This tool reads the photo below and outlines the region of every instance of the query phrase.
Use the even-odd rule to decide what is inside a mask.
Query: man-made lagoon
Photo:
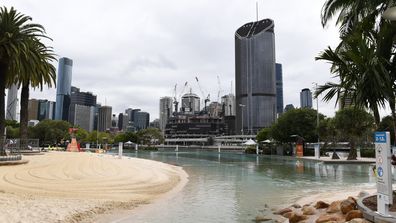
[[[126,219],[116,222],[148,222],[152,223],[161,222],[249,222],[256,217],[265,206],[275,207],[293,203],[299,198],[321,192],[337,192],[347,189],[356,188],[357,192],[368,187],[373,187],[375,179],[371,172],[371,167],[367,164],[325,164],[313,161],[299,160],[288,157],[246,155],[242,154],[195,151],[182,152],[167,151],[149,152],[140,151],[123,154],[128,156],[155,160],[176,165],[182,166],[189,175],[189,181],[181,191],[171,198],[163,201],[161,205],[152,205],[143,211],[139,211]]]

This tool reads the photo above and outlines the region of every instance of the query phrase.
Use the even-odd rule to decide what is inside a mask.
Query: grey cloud
[[[195,82],[195,76],[199,77],[200,82],[206,92],[212,94],[212,100],[216,100],[219,89],[225,94],[231,91],[231,83],[234,79],[234,32],[240,26],[255,19],[255,10],[256,0],[202,0],[198,1],[188,0],[169,0],[165,1],[153,0],[121,0],[117,1],[89,0],[80,1],[70,0],[66,3],[49,0],[4,0],[6,6],[14,6],[20,11],[33,17],[33,21],[44,25],[48,33],[54,40],[51,44],[58,55],[72,58],[74,62],[72,84],[86,91],[91,91],[98,95],[98,100],[104,103],[104,98],[112,106],[114,114],[123,111],[129,106],[139,107],[151,113],[152,119],[158,116],[159,97],[173,94],[172,89],[175,84],[182,86],[187,80],[194,92],[201,95]],[[275,22],[276,54],[277,62],[283,63],[284,85],[284,101],[299,106],[299,90],[306,87],[312,88],[312,82],[324,83],[331,80],[328,64],[314,61],[314,57],[328,45],[335,45],[338,40],[337,28],[332,25],[327,29],[323,29],[320,24],[320,10],[325,0],[316,1],[308,0],[297,1],[291,0],[260,0],[259,18],[272,18]],[[33,91],[31,97],[55,99],[55,89],[41,91]],[[334,114],[334,104],[320,102],[320,110],[329,115]],[[217,75],[221,80],[221,87],[217,82]]]

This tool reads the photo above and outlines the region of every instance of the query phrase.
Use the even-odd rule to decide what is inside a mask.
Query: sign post
[[[390,132],[375,132],[375,139],[376,161],[377,188],[377,205],[378,213],[383,216],[389,216],[389,205],[393,203],[392,177],[391,168],[391,157],[390,136]]]

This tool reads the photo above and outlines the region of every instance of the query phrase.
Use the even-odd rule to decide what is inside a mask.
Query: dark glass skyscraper
[[[71,59],[64,57],[59,59],[58,75],[57,82],[57,91],[56,100],[55,119],[58,120],[63,120],[67,121],[69,117],[68,116],[70,103],[71,99],[70,100],[71,90],[72,70],[73,62]]]
[[[264,127],[268,127],[276,120],[276,94],[275,71],[275,49],[274,22],[270,19],[265,19],[260,21],[248,23],[239,28],[235,34],[235,63],[236,69],[235,73],[236,89],[236,128],[237,133],[242,131],[245,133],[255,133]]]
[[[305,88],[301,90],[300,95],[300,104],[301,108],[312,108],[312,94],[309,88]]]
[[[277,112],[278,114],[282,114],[283,112],[283,77],[282,68],[282,64],[276,63],[276,92],[277,108]]]

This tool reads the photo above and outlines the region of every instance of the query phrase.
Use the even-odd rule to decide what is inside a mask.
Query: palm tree
[[[368,55],[364,56],[365,61],[353,61],[367,66],[359,66],[361,72],[365,73],[365,78],[356,81],[365,83],[356,87],[364,89],[355,89],[361,92],[354,94],[357,96],[353,102],[357,104],[369,105],[370,109],[374,112],[375,120],[377,124],[379,123],[378,106],[383,106],[384,101],[387,101],[390,108],[392,116],[395,120],[394,125],[396,128],[396,114],[395,107],[396,103],[395,99],[396,81],[396,61],[394,55],[394,38],[396,34],[396,29],[390,22],[385,20],[381,17],[385,10],[390,7],[396,5],[396,0],[327,0],[322,9],[322,26],[327,25],[330,20],[338,14],[336,24],[340,26],[340,35],[343,40],[338,47],[339,49],[352,44],[344,41],[345,37],[355,36],[355,38],[364,40],[363,43],[369,39],[368,48],[372,57]],[[369,80],[375,81],[371,84]],[[345,85],[341,80],[341,85]],[[361,91],[366,89],[366,93]],[[352,71],[349,75],[353,76]],[[369,97],[371,102],[367,101]]]
[[[28,50],[28,54],[26,54],[21,56],[22,65],[20,71],[16,77],[16,81],[21,88],[20,116],[20,127],[21,149],[27,149],[28,129],[28,109],[29,91],[29,87],[38,88],[42,90],[44,85],[48,85],[48,87],[52,87],[52,83],[55,85],[56,76],[55,67],[50,63],[55,60],[52,48],[47,46],[40,42],[40,40],[36,38],[31,38],[27,43]]]
[[[336,25],[340,25],[340,35],[346,35],[352,31],[356,25],[363,21],[371,21],[371,29],[375,29],[375,22],[383,13],[387,8],[392,6],[396,4],[396,1],[392,0],[327,0],[322,7],[321,18],[322,25],[326,26],[330,20],[338,14]]]
[[[15,79],[15,75],[19,72],[22,65],[21,59],[21,55],[26,55],[28,50],[26,43],[29,39],[42,37],[44,33],[44,28],[38,24],[30,23],[31,17],[18,13],[13,7],[9,10],[5,7],[1,7],[0,10],[0,155],[4,155],[4,151],[2,143],[4,134],[5,124],[5,89],[11,85]]]
[[[329,48],[322,52],[316,59],[319,60],[325,60],[331,64],[331,71],[335,76],[339,78],[339,83],[335,83],[329,82],[317,88],[316,95],[327,92],[322,100],[328,101],[336,96],[336,103],[340,103],[343,108],[346,98],[350,98],[355,106],[370,109],[373,113],[376,124],[379,124],[380,120],[378,108],[385,106],[388,93],[387,89],[391,88],[391,80],[385,67],[387,60],[377,55],[377,47],[375,39],[372,35],[366,35],[362,33],[354,32],[342,38],[342,43],[336,50]]]

